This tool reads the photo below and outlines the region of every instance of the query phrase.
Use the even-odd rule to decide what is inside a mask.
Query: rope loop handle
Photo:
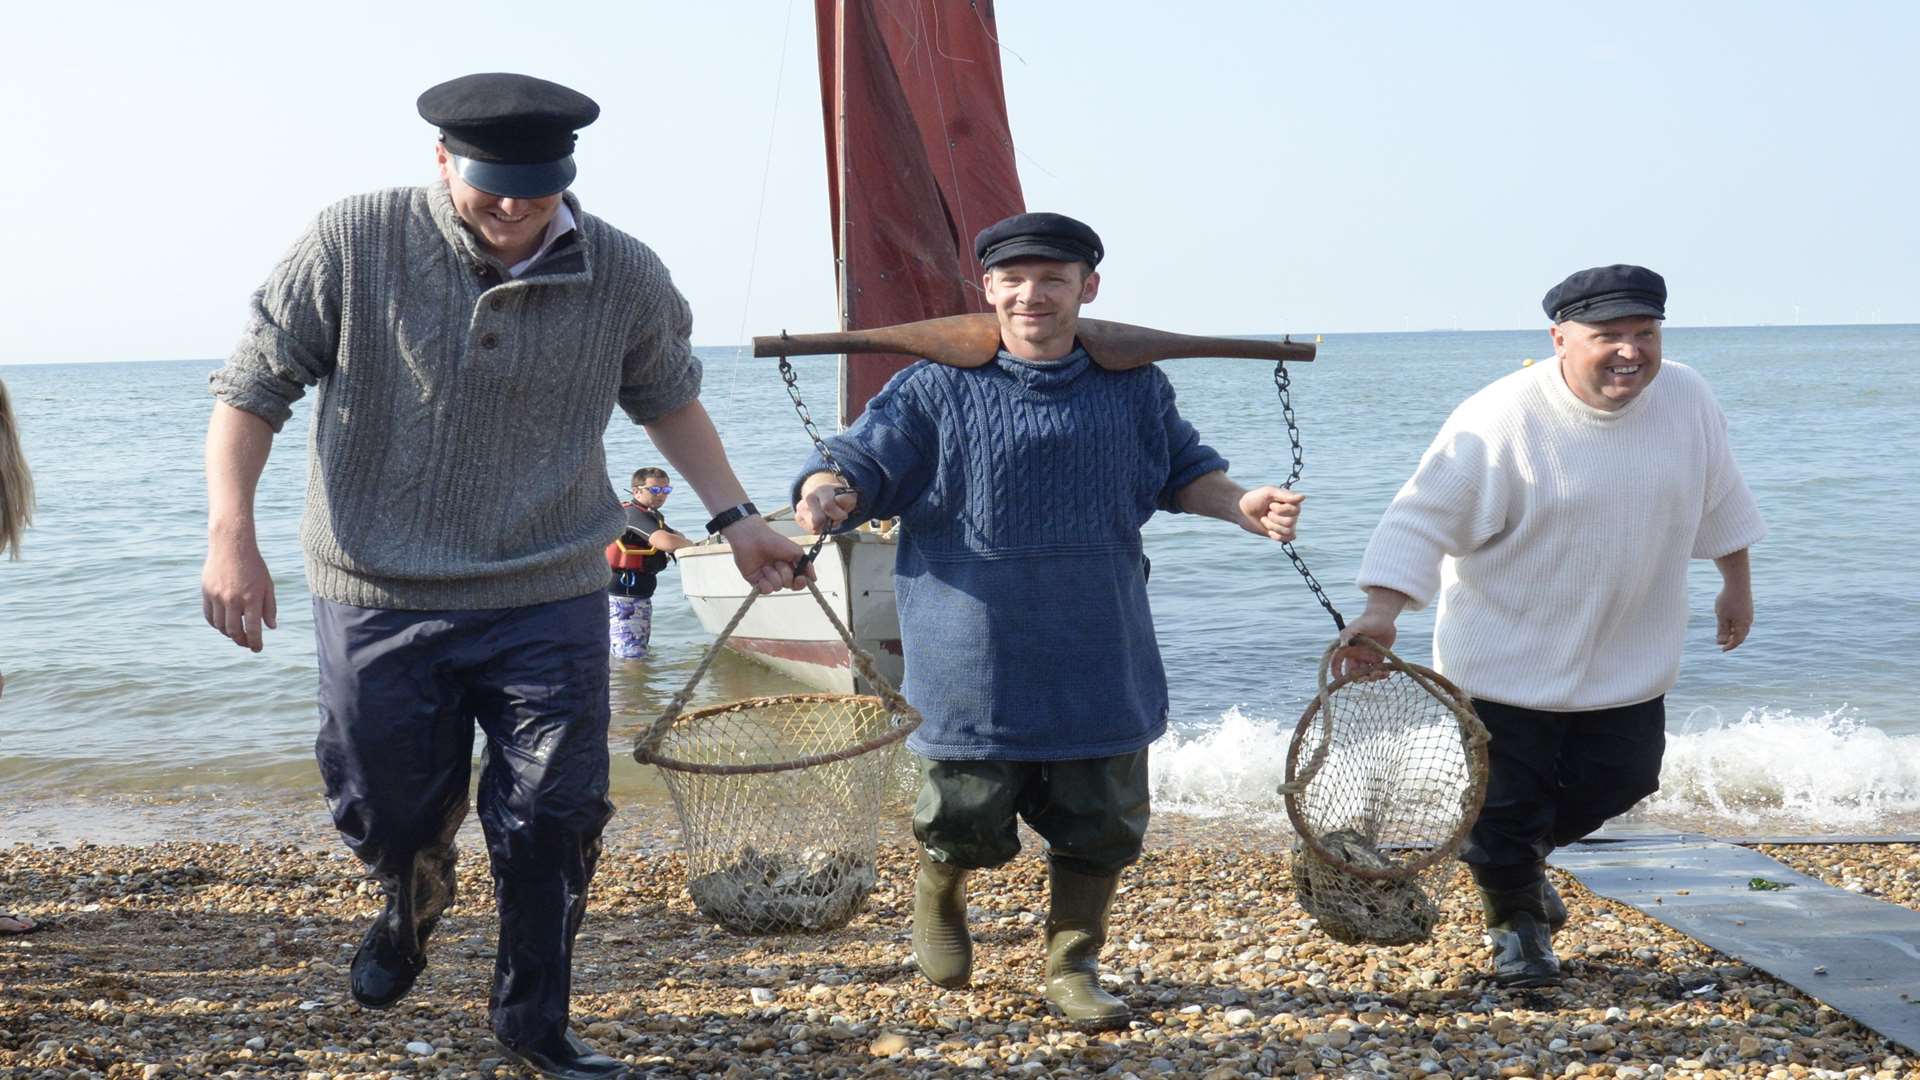
[[[1311,710],[1318,715],[1320,737],[1309,760],[1294,777],[1278,787],[1278,794],[1292,798],[1301,796],[1325,762],[1330,752],[1334,724],[1333,691],[1346,684],[1384,678],[1391,672],[1365,672],[1334,680],[1329,679],[1334,656],[1343,649],[1358,647],[1371,650],[1379,656],[1378,665],[1405,675],[1432,696],[1446,704],[1460,722],[1463,744],[1471,755],[1488,744],[1488,733],[1471,708],[1451,684],[1441,685],[1437,674],[1403,660],[1397,653],[1364,635],[1355,635],[1345,643],[1337,639],[1326,648],[1319,663],[1317,677],[1318,690]]]
[[[1410,877],[1454,853],[1477,817],[1485,796],[1489,735],[1464,692],[1436,672],[1403,659],[1387,647],[1361,634],[1344,641],[1337,639],[1325,649],[1318,668],[1318,690],[1294,733],[1287,760],[1288,779],[1278,787],[1294,830],[1311,853],[1325,863],[1361,878],[1390,879]],[[1460,822],[1448,842],[1399,867],[1381,871],[1353,865],[1327,849],[1309,827],[1299,803],[1331,754],[1335,721],[1334,696],[1343,686],[1385,678],[1394,673],[1402,674],[1448,709],[1454,718],[1468,763],[1468,781],[1460,793]],[[1333,658],[1340,650],[1355,647],[1371,650],[1378,656],[1375,669],[1330,679]],[[1310,730],[1318,732],[1310,758],[1301,766],[1297,758]]]

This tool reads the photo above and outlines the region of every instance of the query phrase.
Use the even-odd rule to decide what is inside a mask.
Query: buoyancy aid
[[[627,541],[628,534],[624,532],[605,548],[605,556],[610,567],[615,571],[632,570],[656,573],[665,568],[671,558],[668,554],[650,545],[636,545]],[[661,528],[667,528],[665,517],[656,510],[654,514],[658,518]],[[623,507],[631,505],[623,502]]]
[[[658,549],[649,546],[643,547],[632,546],[624,542],[624,538],[617,538],[605,548],[605,554],[610,567],[615,570],[641,570],[647,568],[646,561],[648,557],[659,554]]]

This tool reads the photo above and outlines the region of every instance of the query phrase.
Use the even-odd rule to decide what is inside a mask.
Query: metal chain
[[[1289,489],[1300,479],[1304,468],[1303,447],[1296,416],[1290,398],[1290,376],[1283,362],[1277,362],[1273,376],[1291,446],[1292,462],[1288,478],[1282,486]],[[1316,599],[1332,618],[1338,630],[1344,630],[1346,623],[1290,541],[1281,543],[1282,548]]]
[[[847,491],[844,472],[826,444],[810,411],[800,396],[797,384],[797,373],[787,356],[782,355],[779,361],[779,370],[789,397],[803,426],[815,449],[829,469],[840,480],[835,494]],[[812,563],[829,538],[823,531],[816,539],[801,561],[794,566],[796,576]],[[783,329],[782,338],[788,336]]]
[[[787,391],[804,429],[824,461],[832,472],[844,479],[844,473],[828,448],[808,408],[801,398],[797,386],[797,373],[787,357],[781,356],[779,363],[779,370]]]

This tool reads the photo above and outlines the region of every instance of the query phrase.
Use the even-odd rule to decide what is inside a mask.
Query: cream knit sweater
[[[1439,598],[1433,649],[1437,669],[1474,696],[1513,705],[1555,711],[1591,710],[1641,702],[1669,691],[1676,679],[1688,615],[1687,560],[1715,558],[1743,550],[1762,538],[1766,528],[1729,448],[1726,421],[1702,376],[1683,364],[1667,361],[1645,391],[1617,412],[1601,411],[1583,403],[1568,389],[1555,359],[1504,377],[1472,396],[1451,415],[1373,533],[1357,580],[1361,587],[1383,586],[1409,595],[1417,609]]]

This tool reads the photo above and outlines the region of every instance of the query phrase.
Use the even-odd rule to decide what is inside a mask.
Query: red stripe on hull
[[[728,644],[740,651],[758,654],[782,660],[832,668],[845,668],[850,666],[849,652],[843,642],[761,638],[736,635],[728,639]],[[901,643],[896,638],[879,642],[880,647],[886,652],[897,656],[902,654]]]

